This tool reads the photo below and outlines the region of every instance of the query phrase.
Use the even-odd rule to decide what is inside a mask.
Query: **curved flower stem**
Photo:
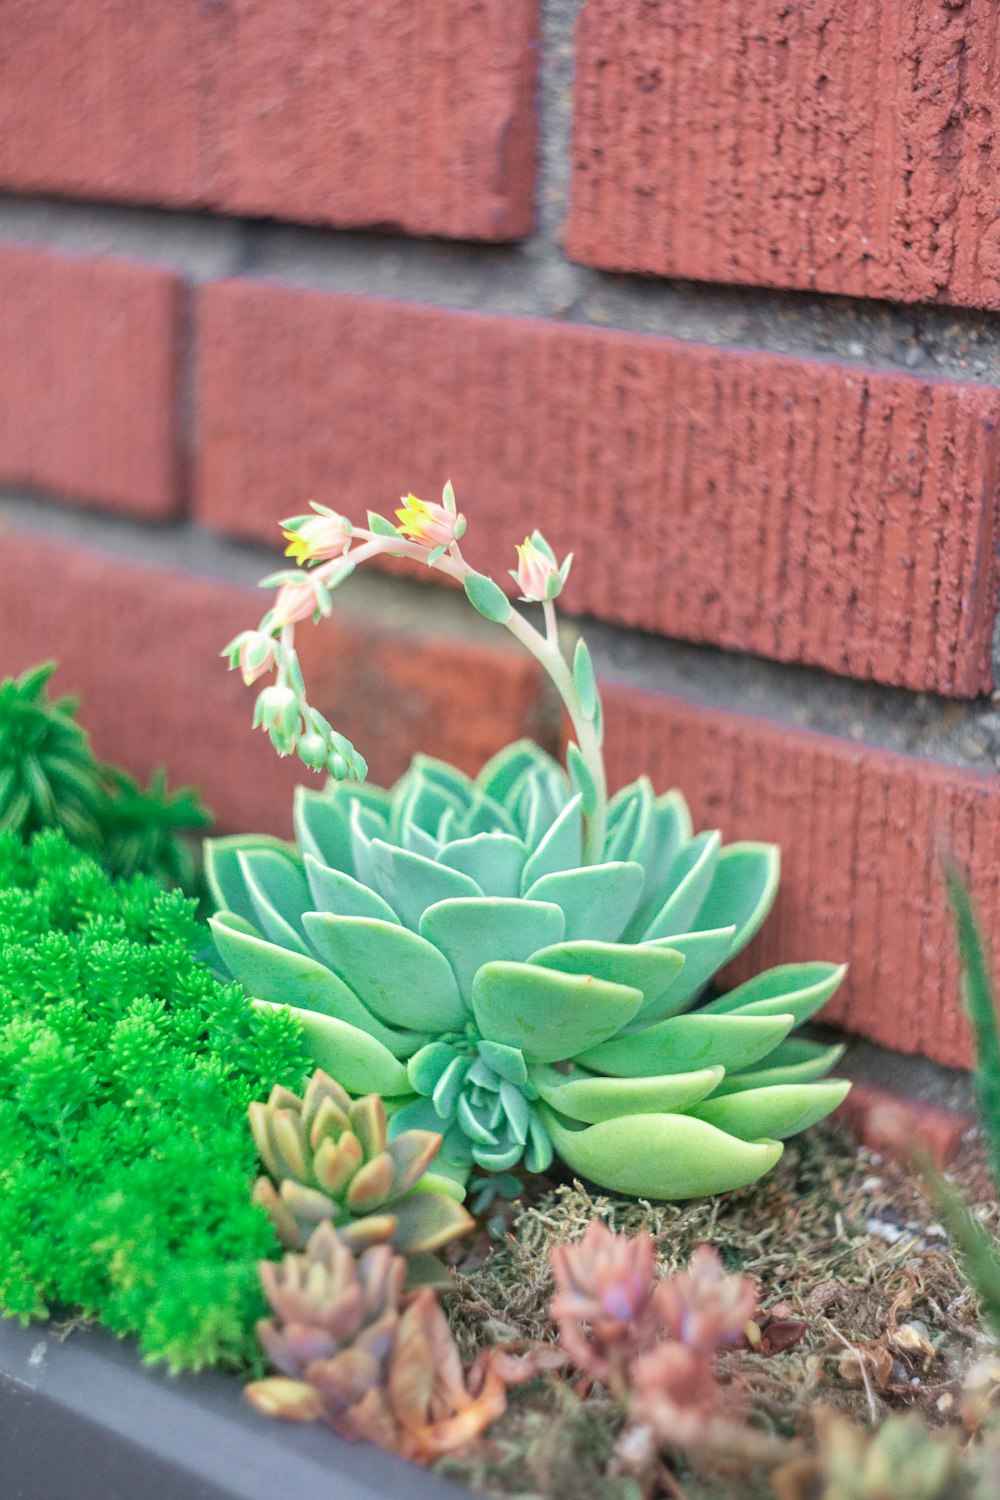
[[[548,599],[543,605],[546,634],[540,632],[513,607],[503,624],[546,671],[559,694],[572,724],[577,745],[594,786],[595,793],[593,811],[585,818],[584,863],[597,863],[603,858],[607,815],[607,783],[599,736],[594,722],[585,716],[572,672],[560,648],[554,603]],[[357,565],[380,555],[390,555],[428,563],[428,546],[396,536],[387,536],[356,528],[353,536],[363,539],[360,546],[313,569],[309,577],[333,587]],[[462,585],[473,570],[463,557],[457,542],[453,542],[445,553],[429,565]],[[291,650],[294,627],[284,626],[281,644]]]

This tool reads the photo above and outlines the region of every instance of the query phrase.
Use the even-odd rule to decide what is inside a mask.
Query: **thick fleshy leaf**
[[[530,850],[535,850],[572,797],[572,790],[566,774],[554,760],[551,766],[524,774],[519,794],[516,786],[511,797],[517,796],[514,812],[515,823]]]
[[[487,1171],[494,1172],[508,1171],[520,1161],[524,1152],[523,1144],[506,1137],[495,1146],[473,1145],[472,1156],[477,1165]]]
[[[645,881],[640,904],[626,932],[627,940],[638,940],[646,930],[662,905],[669,887],[667,881],[671,866],[681,848],[691,840],[693,833],[691,816],[683,795],[677,790],[672,790],[655,800],[651,816],[651,822],[644,861]]]
[[[765,1134],[774,1139],[784,1139],[812,1125],[827,1115],[842,1102],[850,1087],[850,1080],[834,1079],[817,1082],[763,1087],[708,1100],[693,1107],[690,1114],[744,1140],[754,1140]]]
[[[320,792],[299,785],[294,793],[293,816],[296,837],[304,854],[310,854],[325,865],[342,870],[349,874],[355,874],[350,835],[350,809],[353,802],[338,788],[332,792]]]
[[[366,1007],[383,1020],[395,1026],[439,1032],[463,1028],[468,1019],[453,972],[446,958],[430,943],[404,927],[368,918],[338,917],[325,914],[307,913],[304,920],[309,937],[325,961],[342,977]]]
[[[346,983],[313,955],[306,956],[268,942],[237,927],[223,913],[209,920],[217,948],[230,972],[253,997],[335,1017],[368,1032],[396,1056],[407,1056],[422,1044],[424,1034],[390,1028],[369,1011]]]
[[[562,1114],[579,1121],[596,1123],[628,1114],[655,1113],[680,1109],[693,1104],[709,1095],[724,1075],[721,1066],[692,1072],[630,1078],[600,1076],[575,1068],[568,1074],[544,1065],[534,1065],[530,1071],[530,1081],[543,1100]]]
[[[429,1043],[411,1056],[407,1065],[408,1076],[415,1091],[430,1098],[439,1079],[459,1055],[455,1048],[443,1041],[435,1041]]]
[[[524,963],[494,962],[481,967],[473,985],[473,1007],[482,1036],[520,1049],[528,1060],[553,1062],[569,1058],[611,1036],[634,1015],[642,999],[639,990],[586,976],[565,974]]]
[[[581,862],[583,830],[581,798],[578,793],[568,803],[550,826],[524,867],[522,887],[526,891],[543,876],[578,868]]]
[[[474,1227],[475,1220],[453,1197],[424,1191],[412,1193],[392,1205],[392,1212],[398,1223],[391,1242],[396,1251],[403,1254],[439,1248]]]
[[[310,891],[300,865],[285,854],[272,849],[242,850],[238,856],[239,867],[256,912],[258,927],[270,941],[303,953],[310,953],[302,926],[302,912],[311,905]]]
[[[360,1096],[375,1092],[386,1098],[411,1092],[405,1067],[376,1039],[358,1028],[331,1016],[289,1007],[292,1014],[301,1027],[305,1044],[315,1065],[327,1072],[352,1094]],[[268,1001],[254,999],[251,1003],[257,1009],[280,1009]]]
[[[561,939],[565,925],[562,910],[554,904],[520,899],[480,898],[444,901],[427,909],[420,922],[420,933],[445,956],[456,978],[462,996],[471,1007],[475,975],[484,962],[499,959],[519,961],[527,959],[531,953]]]
[[[525,1166],[529,1172],[538,1173],[547,1171],[554,1157],[554,1152],[550,1136],[540,1116],[538,1106],[533,1106],[530,1113],[528,1136],[524,1158]]]
[[[775,966],[704,1006],[704,1012],[711,1015],[738,1014],[745,1016],[762,1016],[780,1013],[793,1015],[796,1027],[817,1013],[837,989],[846,973],[846,966],[819,962]]]
[[[474,881],[483,895],[490,897],[513,898],[519,894],[527,851],[521,840],[510,834],[481,832],[470,837],[453,841],[442,847],[437,857],[441,864],[466,875]]]
[[[586,866],[570,871],[546,876],[536,882],[526,894],[529,900],[553,902],[563,910],[566,918],[565,940],[617,941],[629,920],[639,899],[644,878],[642,868],[634,862]]]
[[[660,939],[643,946],[678,952],[684,957],[684,964],[677,976],[658,1000],[641,1010],[632,1025],[634,1029],[682,1012],[691,1005],[726,958],[730,949],[734,928],[728,927],[712,931],[682,934],[675,937]]]
[[[387,902],[373,890],[345,872],[321,863],[308,853],[305,857],[305,868],[314,908],[318,911],[340,916],[366,916],[393,923],[398,923],[397,914]]]
[[[519,1049],[497,1042],[481,1039],[477,1044],[480,1058],[496,1076],[520,1089],[527,1083],[528,1075],[523,1055]]]
[[[371,839],[383,837],[385,832],[383,822],[375,812],[356,800],[351,803],[349,823],[352,865],[355,874],[359,881],[370,886],[378,886],[370,852]]]
[[[651,1199],[677,1200],[732,1190],[754,1181],[774,1166],[782,1154],[782,1145],[773,1139],[747,1143],[690,1116],[677,1114],[635,1114],[581,1128],[568,1127],[551,1109],[541,1105],[541,1114],[557,1152],[572,1170],[608,1190]]]
[[[521,739],[503,748],[484,765],[475,780],[476,787],[509,809],[509,795],[526,770],[556,764],[550,755],[529,739]]]
[[[463,837],[471,837],[481,833],[504,833],[512,837],[517,836],[517,827],[511,814],[498,802],[475,788],[472,803],[461,824],[461,833]]]
[[[720,1097],[745,1090],[782,1084],[813,1082],[825,1076],[845,1052],[845,1044],[823,1045],[791,1036],[768,1055],[766,1067],[728,1074],[715,1090],[712,1097]]]
[[[406,824],[401,833],[400,847],[433,860],[439,857],[441,846],[439,841],[411,822]]]
[[[654,829],[654,799],[652,785],[648,777],[644,776],[614,795],[608,805],[608,829],[605,843],[604,862],[633,861],[645,865],[650,837]]]
[[[698,929],[715,929],[723,925],[734,924],[736,928],[730,957],[742,950],[758,931],[773,905],[780,878],[780,853],[778,845],[746,842],[730,844],[721,850],[712,882],[693,925]]]
[[[441,784],[432,774],[425,761],[416,757],[410,768],[399,781],[394,789],[389,831],[390,840],[400,844],[403,829],[411,822],[433,837],[437,837],[442,817],[448,811],[463,813],[467,804],[464,798],[456,794],[450,786]]]
[[[430,1098],[422,1097],[408,1100],[398,1108],[389,1112],[389,1136],[390,1142],[409,1130],[421,1130],[441,1133],[442,1123]],[[440,1154],[434,1165],[437,1170],[441,1169],[442,1164]]]
[[[530,961],[541,966],[575,974],[591,974],[599,978],[640,990],[644,998],[638,1016],[655,1006],[679,975],[684,965],[684,955],[664,945],[634,945],[577,941],[563,943],[544,948],[530,955]]]
[[[699,834],[680,849],[671,865],[664,888],[666,897],[643,935],[644,940],[671,936],[691,930],[713,879],[719,856],[721,837],[717,831]]]
[[[700,1013],[672,1017],[580,1053],[576,1060],[588,1068],[618,1076],[634,1077],[652,1074],[719,1066],[729,1069],[750,1066],[764,1057],[787,1036],[794,1023],[793,1016],[709,1016]]]
[[[370,845],[370,854],[380,891],[408,928],[416,930],[424,911],[430,906],[444,900],[482,897],[483,891],[471,877],[436,861],[400,848],[395,848],[381,840],[373,840]]]
[[[230,912],[251,922],[255,927],[259,926],[259,920],[239,862],[239,854],[251,848],[266,849],[294,857],[294,846],[266,836],[245,836],[239,835],[205,840],[204,845],[204,870],[206,882],[218,910]]]

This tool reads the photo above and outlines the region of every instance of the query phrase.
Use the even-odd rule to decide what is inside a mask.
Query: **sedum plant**
[[[459,1352],[433,1289],[424,1286],[403,1303],[407,1261],[387,1244],[369,1245],[357,1257],[328,1221],[314,1230],[302,1254],[287,1254],[280,1264],[261,1263],[261,1281],[273,1316],[258,1323],[260,1341],[279,1375],[250,1384],[245,1391],[250,1402],[265,1415],[302,1423],[324,1419],[343,1437],[370,1441],[424,1464],[470,1441],[505,1411],[505,1385],[487,1363],[475,1395],[469,1389]]]
[[[192,891],[198,883],[194,861],[182,835],[207,827],[212,822],[194,790],[186,787],[169,794],[164,772],[155,773],[146,791],[124,772],[97,760],[85,732],[76,720],[77,700],[69,697],[51,700],[47,687],[56,665],[48,662],[0,682],[0,830],[13,832],[26,839],[48,827],[60,828],[80,847],[97,858],[117,878],[149,873],[166,885],[181,885]]]
[[[515,577],[522,601],[541,606],[541,630],[513,606],[497,582],[469,567],[459,546],[466,524],[447,485],[441,506],[406,497],[395,524],[373,513],[362,531],[324,508],[284,523],[290,553],[305,566],[265,581],[279,591],[257,630],[238,635],[225,652],[249,684],[272,671],[276,678],[259,695],[254,718],[279,750],[332,778],[325,791],[299,790],[295,806],[296,844],[255,836],[210,841],[205,870],[218,910],[212,924],[219,960],[263,1008],[292,1007],[316,1062],[354,1096],[376,1092],[388,1102],[392,1133],[440,1129],[445,1141],[435,1171],[463,1184],[473,1164],[487,1172],[544,1171],[557,1154],[574,1171],[609,1189],[656,1198],[681,1198],[743,1186],[775,1165],[784,1139],[830,1112],[849,1085],[823,1078],[839,1052],[789,1035],[833,994],[845,970],[829,962],[781,965],[705,1003],[712,977],[752,939],[772,904],[780,872],[777,848],[756,842],[723,846],[718,832],[695,833],[681,793],[656,794],[645,776],[609,799],[601,750],[602,706],[585,642],[564,655],[554,604],[569,571],[537,531],[519,547]],[[509,629],[550,674],[574,729],[565,767],[529,741],[510,745],[473,779],[443,762],[421,755],[391,791],[367,786],[364,758],[308,702],[294,644],[296,624],[329,613],[332,591],[359,563],[383,554],[418,559],[457,580],[478,612]]]
[[[436,1190],[427,1170],[442,1145],[441,1133],[409,1129],[388,1140],[388,1120],[382,1100],[374,1093],[353,1101],[331,1077],[316,1069],[302,1098],[282,1086],[275,1086],[266,1104],[254,1101],[249,1107],[249,1119],[258,1151],[270,1176],[258,1178],[252,1197],[266,1209],[284,1246],[301,1249],[317,1224],[327,1220],[337,1229],[340,1239],[353,1251],[388,1242],[398,1252],[413,1257],[410,1268],[443,1275],[443,1267],[428,1254],[474,1226],[471,1217],[451,1195]]]

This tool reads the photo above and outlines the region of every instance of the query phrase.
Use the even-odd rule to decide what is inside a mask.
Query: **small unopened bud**
[[[269,635],[259,630],[246,633],[240,648],[238,660],[241,673],[245,685],[250,686],[260,677],[270,671],[275,665],[274,639]]]
[[[300,713],[297,695],[287,686],[276,684],[263,690],[258,697],[254,717],[254,727],[261,727],[274,737],[275,733],[283,739],[295,736],[300,726]]]
[[[334,751],[329,757],[326,763],[329,773],[334,780],[341,781],[348,777],[350,769],[347,761],[339,752]]]
[[[555,599],[561,591],[567,578],[571,561],[571,556],[566,559],[560,568],[554,554],[540,532],[536,531],[521,544],[517,546],[518,567],[510,572],[520,588],[522,599],[526,602],[543,602]]]
[[[307,767],[315,771],[321,771],[325,768],[330,752],[329,746],[324,736],[312,727],[298,739],[297,750],[299,757]]]

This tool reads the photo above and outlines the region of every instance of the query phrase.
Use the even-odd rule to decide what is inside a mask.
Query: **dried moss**
[[[495,1341],[553,1339],[547,1308],[553,1291],[547,1256],[553,1242],[576,1239],[595,1215],[619,1231],[650,1230],[665,1274],[682,1267],[698,1243],[713,1242],[729,1265],[758,1279],[763,1306],[785,1301],[809,1325],[797,1347],[771,1359],[740,1351],[720,1358],[720,1377],[737,1383],[752,1424],[785,1437],[809,1433],[808,1408],[818,1399],[864,1422],[893,1410],[917,1407],[926,1420],[939,1424],[953,1417],[964,1369],[988,1348],[969,1286],[912,1173],[859,1148],[842,1129],[828,1124],[789,1144],[781,1165],[765,1179],[740,1192],[690,1203],[654,1204],[596,1193],[574,1180],[540,1185],[484,1260],[482,1242],[457,1268],[457,1296],[448,1300],[452,1326],[466,1358]],[[472,1487],[493,1495],[619,1496],[604,1474],[620,1418],[603,1394],[575,1395],[567,1382],[552,1376],[515,1394],[508,1415],[476,1454],[449,1459],[448,1472]],[[698,1472],[681,1465],[678,1474],[689,1500],[770,1494],[760,1476]],[[958,1177],[995,1233],[999,1216],[979,1149],[971,1146]],[[926,1348],[917,1347],[914,1331],[926,1331]]]

